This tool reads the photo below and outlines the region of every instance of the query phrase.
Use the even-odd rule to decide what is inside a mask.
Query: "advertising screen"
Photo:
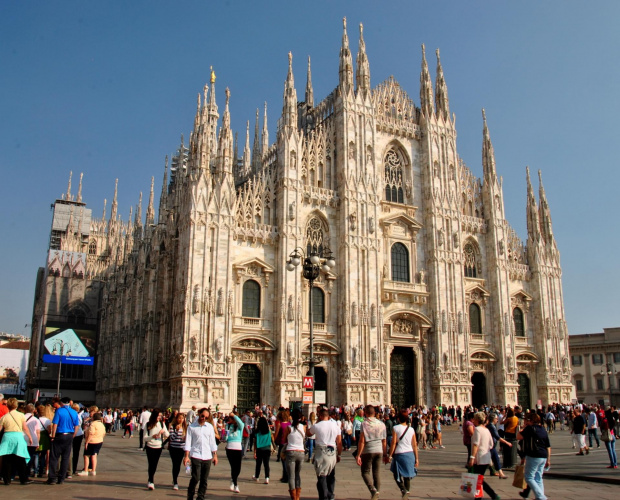
[[[43,361],[49,363],[55,363],[72,364],[93,365],[94,361],[96,334],[95,330],[83,329],[74,325],[70,327],[62,326],[52,326],[48,324],[46,328],[44,344],[45,348],[43,356]]]

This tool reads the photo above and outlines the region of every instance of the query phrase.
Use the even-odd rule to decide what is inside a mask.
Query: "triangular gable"
[[[423,227],[412,217],[406,214],[402,213],[381,220],[381,224],[385,227],[387,227],[398,224],[403,224],[410,228],[415,233]]]
[[[480,285],[478,284],[474,284],[474,285],[466,289],[466,294],[470,294],[470,295],[474,292],[478,292],[481,296],[486,297],[490,296],[490,292]]]

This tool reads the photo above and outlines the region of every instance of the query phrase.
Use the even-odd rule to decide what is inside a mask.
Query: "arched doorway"
[[[416,404],[415,383],[415,358],[412,347],[395,347],[391,353],[390,362],[391,403],[399,408],[406,407]]]
[[[261,373],[256,364],[243,364],[238,372],[237,381],[237,407],[240,412],[249,409],[253,410],[255,405],[260,403]]]
[[[325,391],[325,395],[326,397],[325,401],[329,403],[329,398],[327,393],[328,387],[327,373],[324,367],[315,366],[314,371],[314,391]],[[306,376],[310,376],[310,371],[306,371]]]
[[[471,378],[472,386],[472,405],[476,408],[480,409],[484,404],[488,403],[487,399],[487,395],[486,378],[485,374],[481,372],[474,372]]]
[[[517,381],[519,386],[518,391],[518,403],[522,410],[526,411],[531,408],[530,386],[530,382],[528,374],[523,373],[518,373]]]

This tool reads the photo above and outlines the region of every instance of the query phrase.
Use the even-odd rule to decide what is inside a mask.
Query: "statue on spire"
[[[216,79],[216,75],[214,71],[212,66],[210,66],[210,82],[211,84],[215,84]]]

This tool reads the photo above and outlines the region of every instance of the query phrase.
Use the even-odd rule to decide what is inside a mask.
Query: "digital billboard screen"
[[[93,365],[94,361],[96,337],[96,331],[78,327],[74,325],[70,327],[64,326],[52,326],[48,324],[46,328],[44,344],[45,348],[43,356],[43,361],[49,363]]]

